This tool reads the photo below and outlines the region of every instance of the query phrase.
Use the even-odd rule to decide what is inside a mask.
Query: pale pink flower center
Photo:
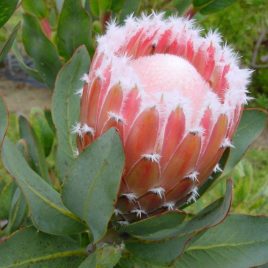
[[[201,107],[204,101],[206,94],[209,90],[212,90],[200,74],[199,74],[194,66],[186,60],[178,56],[167,54],[155,54],[150,56],[141,57],[131,62],[131,64],[135,71],[146,93],[150,95],[153,99],[157,93],[164,93],[171,90],[176,90],[175,92],[180,95],[189,99],[194,109],[193,111],[198,111]]]

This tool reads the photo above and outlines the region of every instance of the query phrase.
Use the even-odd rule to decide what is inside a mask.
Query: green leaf
[[[268,263],[264,264],[253,268],[268,268]]]
[[[10,234],[11,233],[19,228],[25,218],[27,214],[27,205],[25,199],[22,194],[19,188],[17,188],[14,194],[11,205],[9,214],[8,223],[7,228],[6,226],[5,232]]]
[[[96,252],[95,252],[91,254],[80,264],[81,265],[77,268],[98,268],[96,267],[97,263]]]
[[[57,49],[45,35],[42,30],[38,21],[37,18],[29,14],[23,14],[23,25],[22,38],[25,49],[29,56],[33,58],[36,68],[44,81],[50,88],[54,88],[54,83],[58,72],[61,67],[61,62],[57,52]]]
[[[110,10],[112,5],[112,1],[110,0],[97,0],[99,5],[99,10],[101,14],[105,13],[105,12]]]
[[[120,138],[115,129],[111,129],[93,143],[82,152],[74,163],[69,175],[66,180],[63,187],[63,201],[68,208],[86,222],[90,228],[94,237],[94,241],[100,240],[105,234],[109,222],[114,212],[114,207],[119,189],[121,177],[124,165],[124,156]]]
[[[65,237],[59,237],[45,234],[41,232],[37,232],[37,230],[32,227],[17,232],[13,235],[5,242],[0,245],[0,268],[12,268],[19,267],[24,268],[28,267],[37,268],[44,268],[48,267],[52,268],[69,267],[78,267],[79,265],[87,255],[85,249],[81,248],[77,243],[70,239]]]
[[[22,0],[22,6],[25,12],[30,13],[36,16],[40,19],[48,16],[48,9],[44,0],[33,0],[35,1],[29,0]]]
[[[113,0],[111,6],[111,10],[115,13],[119,13],[123,7],[124,6],[125,0]]]
[[[85,228],[77,217],[64,207],[60,197],[60,194],[56,191],[37,174],[30,168],[28,164],[14,144],[12,144],[6,137],[2,151],[2,158],[4,166],[15,179],[23,194],[27,202],[33,223],[37,229],[47,233],[58,235],[64,235],[76,233],[83,231]]]
[[[2,98],[0,96],[0,149],[1,147],[3,142],[8,126],[8,112],[5,104]]]
[[[12,52],[13,52],[20,67],[20,68],[32,77],[38,81],[43,82],[43,80],[39,72],[35,69],[30,67],[24,63],[24,61],[23,57],[22,57],[17,45],[17,42],[15,41],[12,48]]]
[[[131,256],[131,259],[130,257],[126,255],[121,258],[119,262],[115,267],[116,268],[167,268],[167,266],[157,265],[143,261],[139,259],[135,258]]]
[[[226,164],[224,170],[223,175],[227,175],[235,166],[242,158],[245,153],[249,147],[256,139],[262,132],[265,129],[267,121],[267,113],[261,110],[253,109],[248,109],[250,110],[245,110],[243,114],[238,128],[233,138],[232,142],[235,147],[230,149],[230,153]]]
[[[140,239],[148,241],[155,241],[168,238],[172,238],[173,236],[192,233],[198,233],[204,230],[212,227],[218,224],[225,219],[228,214],[232,201],[232,187],[233,185],[232,180],[228,180],[226,186],[226,192],[224,197],[220,198],[212,203],[204,209],[200,211],[197,215],[193,217],[190,221],[186,221],[179,225],[173,228],[158,231],[149,235],[143,235]]]
[[[20,139],[16,144],[16,146],[18,150],[19,152],[20,150],[20,152],[28,163],[31,163],[32,160],[29,154],[29,150],[27,142],[23,139]]]
[[[177,14],[183,15],[191,5],[192,4],[192,0],[173,0],[171,5],[175,7],[177,12],[179,13]]]
[[[123,247],[119,246],[105,245],[96,250],[95,252],[89,255],[79,267],[80,268],[113,268],[119,261],[121,257]]]
[[[120,16],[120,21],[122,21],[129,15],[133,13],[137,12],[141,5],[141,1],[139,0],[125,0],[125,3],[122,9]]]
[[[172,239],[164,240],[160,242],[155,243],[143,243],[140,241],[129,241],[127,244],[127,249],[138,259],[140,259],[145,262],[150,263],[157,265],[167,265],[171,263],[175,258],[182,254],[187,243],[190,239],[190,235],[183,235],[181,236],[177,236]]]
[[[39,108],[35,108],[31,110],[30,117],[30,121],[33,129],[36,135],[38,140],[42,147],[46,157],[50,154],[52,147],[54,139],[54,134],[49,125],[44,114],[43,110]]]
[[[91,21],[89,16],[85,10],[82,6],[80,0],[72,1],[74,0],[65,0],[59,19],[57,34],[57,44],[59,51],[60,55],[64,57],[65,59],[69,59],[77,48],[82,45],[86,46],[89,51],[90,49],[91,27]]]
[[[98,0],[93,1],[91,0],[86,0],[89,1],[89,5],[91,14],[96,17],[100,16],[99,15],[99,5]]]
[[[113,268],[119,261],[121,257],[123,247],[119,246],[106,245],[98,249],[97,250],[97,267],[106,268]]]
[[[50,182],[49,174],[47,165],[44,153],[44,151],[38,139],[36,134],[28,121],[23,115],[19,116],[19,126],[20,134],[21,138],[25,140],[28,146],[28,150],[31,162],[31,167],[44,179],[49,182]]]
[[[123,226],[118,230],[121,232],[125,232],[131,235],[138,236],[148,235],[156,232],[162,229],[169,229],[175,227],[176,227],[182,223],[186,216],[186,213],[183,213],[179,211],[170,211],[162,214],[153,216],[147,219],[142,220],[128,225]]]
[[[4,45],[0,51],[0,62],[2,62],[5,58],[10,49],[11,48],[14,41],[16,37],[18,31],[20,27],[20,21],[14,28],[12,32],[6,41]]]
[[[225,197],[216,201],[204,209],[191,220],[177,226],[177,227],[160,231],[146,236],[140,236],[138,241],[138,239],[127,241],[126,247],[135,257],[147,262],[150,262],[154,264],[163,265],[168,264],[182,254],[188,242],[207,230],[222,222],[228,214],[230,208],[232,197],[232,183],[229,179],[227,186]]]
[[[0,27],[2,27],[7,21],[13,13],[15,10],[17,6],[18,0],[1,0],[0,3]]]
[[[56,163],[58,172],[62,181],[63,181],[74,159],[74,152],[76,149],[76,137],[71,133],[71,129],[79,119],[80,103],[79,97],[75,92],[82,87],[83,83],[80,79],[88,70],[90,61],[88,53],[85,47],[81,46],[74,54],[70,61],[66,63],[59,73],[56,82],[55,89],[52,101],[52,115],[55,126],[56,126],[58,143],[57,156]]]
[[[235,0],[193,0],[193,4],[195,8],[203,14],[208,14],[220,11],[225,8],[231,5],[237,1]]]
[[[12,199],[14,193],[16,189],[16,187],[15,183],[11,180],[2,180],[4,181],[0,181],[1,182],[0,187],[1,185],[0,194],[0,219],[8,219],[10,207],[11,207]]]
[[[56,133],[56,129],[53,121],[51,110],[47,109],[45,109],[44,112],[45,117],[50,128],[53,132],[54,134]]]
[[[267,252],[268,246],[268,218],[260,216],[230,215],[224,223],[204,233],[198,240],[194,241],[181,257],[175,263],[175,267],[182,268],[187,267],[204,268],[243,268],[257,266],[268,262],[268,256]]]

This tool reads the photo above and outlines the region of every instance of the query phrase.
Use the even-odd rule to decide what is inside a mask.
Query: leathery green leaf
[[[52,268],[67,267],[78,267],[80,263],[84,260],[87,254],[85,249],[80,247],[79,244],[68,238],[60,236],[54,236],[38,232],[33,226],[19,231],[10,236],[4,243],[0,244],[0,268],[13,268],[18,267],[23,268],[30,267],[43,268],[48,267]]]
[[[2,27],[10,17],[13,13],[15,10],[17,6],[18,0],[1,0],[0,3],[0,27]]]
[[[225,8],[231,5],[237,1],[238,0],[193,0],[193,4],[195,8],[203,14],[208,14],[220,11]]]
[[[65,0],[60,14],[57,33],[57,44],[59,51],[60,55],[67,59],[71,57],[73,53],[79,46],[84,45],[89,49],[90,48],[91,28],[91,21],[89,16],[85,10],[82,6],[80,0],[72,1],[74,0]]]
[[[123,171],[124,163],[124,156],[121,141],[115,129],[111,129],[99,138],[82,152],[76,160],[63,186],[63,200],[65,205],[74,213],[86,222],[90,228],[93,234],[95,242],[101,239],[105,234],[109,222],[114,212],[114,207],[119,189],[121,176]]]
[[[12,51],[17,61],[20,68],[32,77],[38,81],[44,82],[39,72],[35,69],[30,67],[25,63],[20,51],[17,44],[16,40],[15,40],[12,47]]]
[[[182,223],[186,216],[186,213],[185,213],[178,211],[169,211],[162,214],[153,216],[147,219],[146,219],[126,225],[120,227],[119,231],[121,232],[125,232],[129,234],[139,236],[148,235],[164,229],[168,229],[179,226]]]
[[[50,127],[43,110],[39,108],[35,108],[31,110],[30,117],[30,121],[33,129],[41,146],[42,147],[46,157],[50,154],[53,145],[54,139],[54,134],[51,128]]]
[[[235,147],[230,149],[230,153],[223,171],[223,175],[227,175],[235,166],[242,158],[245,153],[249,147],[256,139],[262,132],[266,126],[268,117],[266,112],[256,109],[249,109],[244,111],[238,128],[234,136],[232,142]]]
[[[55,190],[30,168],[28,164],[22,155],[18,150],[14,144],[12,144],[6,137],[2,150],[2,158],[4,166],[15,179],[23,194],[27,202],[30,212],[32,221],[38,230],[48,233],[58,235],[64,235],[82,232],[85,228],[85,227],[78,218],[65,208],[61,200],[59,193]]]
[[[11,205],[9,213],[8,224],[5,230],[6,233],[10,233],[9,234],[18,229],[24,220],[27,214],[27,205],[24,197],[21,192],[19,188],[17,188],[13,196]]]
[[[4,45],[0,51],[0,62],[4,60],[7,54],[12,46],[13,43],[16,37],[18,31],[20,27],[20,23],[18,23],[14,28],[12,32],[6,41]]]
[[[148,235],[143,235],[140,239],[147,241],[156,241],[164,239],[171,238],[177,235],[181,236],[180,235],[192,233],[198,233],[203,230],[210,228],[218,224],[225,219],[228,214],[232,201],[232,193],[233,185],[232,180],[228,180],[226,186],[226,192],[224,197],[220,198],[206,207],[202,210],[189,221],[185,221],[181,224],[175,227],[158,231],[159,232],[152,233]]]
[[[133,13],[136,13],[139,8],[140,8],[141,4],[141,0],[125,0],[125,2],[120,15],[120,21],[122,21],[129,15]]]
[[[40,19],[41,18],[47,17],[49,10],[48,12],[48,7],[46,4],[45,0],[38,0],[34,1],[30,0],[23,0],[22,2],[22,6],[25,12],[27,12],[31,13],[36,16]]]
[[[19,116],[19,126],[20,134],[21,138],[25,140],[27,144],[27,146],[29,153],[31,165],[34,170],[43,178],[47,181],[50,182],[49,174],[47,165],[45,157],[44,151],[39,140],[38,139],[36,134],[32,127],[28,121],[23,115]]]
[[[0,149],[1,147],[3,142],[8,126],[8,112],[5,104],[2,98],[0,96]]]
[[[28,55],[33,58],[36,68],[41,76],[43,80],[48,86],[48,87],[53,88],[57,74],[61,67],[61,62],[55,46],[51,42],[45,35],[41,29],[41,27],[37,18],[30,14],[24,14],[23,19],[22,38],[25,49]]]
[[[179,268],[193,267],[198,268],[234,268],[255,267],[264,264],[268,262],[268,256],[267,252],[268,248],[268,218],[263,216],[231,215],[229,215],[223,224],[219,225],[214,228],[209,230],[189,246],[185,252],[175,263],[174,267]]]
[[[127,249],[137,258],[150,263],[161,265],[169,264],[182,254],[190,241],[198,236],[202,233],[220,223],[226,218],[230,208],[232,197],[232,182],[230,179],[227,184],[225,198],[222,198],[216,201],[203,210],[191,220],[173,228],[160,231],[150,235],[137,237],[139,239],[130,239],[126,244]]]
[[[0,219],[6,219],[8,218],[13,196],[16,189],[16,185],[15,184],[12,180],[8,179],[2,179],[0,176]]]
[[[56,127],[58,144],[56,164],[59,175],[62,181],[63,181],[71,165],[75,158],[73,153],[76,149],[76,137],[70,132],[75,123],[79,120],[80,102],[79,96],[75,93],[83,86],[83,81],[81,81],[81,77],[88,71],[90,59],[86,48],[83,46],[77,49],[70,61],[66,63],[59,73],[56,82],[52,103],[52,115],[54,123]]]
[[[110,245],[104,245],[104,246],[97,248],[95,252],[90,254],[79,267],[80,268],[113,268],[119,261],[120,260],[123,247],[119,246],[121,245],[116,246]]]

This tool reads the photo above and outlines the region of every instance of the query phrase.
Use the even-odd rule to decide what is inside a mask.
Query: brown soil
[[[4,99],[8,107],[9,111],[19,113],[28,114],[32,107],[49,108],[51,107],[51,101],[52,91],[46,88],[36,88],[27,83],[21,82],[15,82],[7,79],[3,77],[0,77],[0,94]],[[259,149],[268,149],[268,124],[266,129],[253,145],[254,148]]]
[[[27,83],[21,82],[15,82],[7,79],[3,77],[0,77],[0,96],[2,96],[5,101],[10,112],[14,112],[19,113],[28,114],[32,107],[48,108],[52,107],[51,106],[51,101],[52,91],[46,88],[36,88]]]

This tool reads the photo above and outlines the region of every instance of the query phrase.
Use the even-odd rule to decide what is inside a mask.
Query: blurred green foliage
[[[215,0],[211,1],[201,0],[146,0],[142,1],[138,0],[113,0],[109,1],[101,0],[79,0],[81,6],[77,5],[76,15],[69,16],[70,19],[65,19],[69,6],[63,5],[64,1],[56,0],[40,0],[34,1],[22,0],[21,4],[12,17],[0,31],[0,46],[2,45],[13,28],[22,18],[22,14],[30,14],[38,19],[47,38],[56,48],[59,54],[66,59],[61,58],[62,63],[68,59],[72,53],[81,43],[85,43],[91,55],[94,51],[96,36],[104,31],[106,23],[112,18],[116,18],[120,23],[128,15],[132,13],[138,15],[143,12],[160,11],[165,11],[167,15],[176,13],[180,15],[188,14],[195,15],[194,18],[207,30],[211,28],[216,29],[222,34],[224,40],[229,44],[238,52],[241,57],[241,64],[254,70],[252,82],[250,86],[250,91],[255,99],[250,105],[264,108],[268,108],[268,55],[267,51],[268,43],[268,0]],[[75,28],[63,26],[65,21],[72,25],[72,21],[79,21],[86,26],[81,27],[77,24]],[[82,37],[74,43],[72,37],[74,33]],[[38,70],[38,60],[42,55],[35,56],[35,62]],[[56,72],[48,84],[52,87]],[[19,32],[18,39],[20,45],[21,43],[21,34]],[[67,52],[63,55],[63,44]],[[27,40],[24,41],[27,52]],[[85,36],[85,31],[88,31],[88,36]],[[195,8],[191,8],[194,3]],[[84,15],[78,16],[79,13]],[[22,49],[22,54],[25,54]]]
[[[83,18],[76,14],[86,26],[90,35],[85,37],[85,27],[79,30],[83,30],[83,38],[75,43],[70,44],[66,41],[69,37],[68,30],[63,26],[69,6],[64,10],[63,1],[55,0],[40,0],[34,1],[22,0],[22,4],[11,18],[0,31],[0,43],[6,41],[12,29],[22,19],[22,15],[26,14],[40,23],[43,33],[37,33],[38,41],[40,37],[51,45],[62,63],[68,60],[74,50],[82,43],[86,43],[89,52],[93,54],[95,37],[103,32],[107,21],[114,17],[120,22],[129,14],[133,13],[138,15],[145,11],[149,13],[152,9],[158,11],[166,11],[168,15],[176,13],[182,15],[190,11],[192,2],[196,3],[196,9],[191,11],[201,10],[195,14],[195,18],[207,31],[211,28],[219,30],[223,37],[241,56],[242,65],[255,69],[250,89],[255,100],[249,105],[268,108],[268,65],[268,34],[268,0],[229,0],[223,1],[189,0],[115,0],[111,1],[99,0],[81,0],[81,5],[75,5],[77,9],[83,9]],[[268,197],[267,187],[268,162],[267,158],[268,150],[250,150],[245,159],[241,161],[232,174],[235,181],[235,196],[233,210],[238,212],[257,213],[264,213],[268,212],[267,196]],[[220,182],[213,190],[189,209],[194,211],[222,195],[224,191],[225,184]],[[16,116],[12,113],[8,135],[14,141],[18,139],[18,129]],[[4,172],[0,162],[0,175],[2,182],[12,181],[5,171]],[[51,33],[42,25],[44,18],[49,22]],[[22,40],[20,31],[17,39],[18,47],[22,50]],[[50,172],[54,165],[49,159]],[[74,29],[80,29],[76,24],[76,28],[71,27],[71,31],[75,33]],[[36,132],[40,126],[36,124]],[[224,2],[224,7],[218,8]],[[61,52],[63,47],[67,52]],[[67,20],[71,25],[73,21]],[[30,40],[26,40],[24,46]],[[76,21],[75,16],[71,19]],[[56,76],[57,69],[53,75]],[[49,84],[53,85],[54,80]],[[27,52],[22,52],[23,56]],[[48,52],[44,49],[43,53]]]
[[[84,61],[88,53],[93,56],[96,43],[96,37],[104,32],[107,24],[111,18],[116,18],[120,24],[128,14],[139,15],[143,12],[160,11],[166,10],[166,16],[174,14],[194,16],[207,32],[210,28],[217,29],[242,57],[241,64],[255,70],[251,87],[251,91],[256,99],[251,105],[268,108],[268,56],[267,52],[268,42],[268,0],[120,0],[21,0],[15,14],[0,32],[0,46],[5,43],[0,53],[0,59],[5,57],[13,42],[20,26],[17,22],[23,20],[22,30],[19,34],[13,52],[23,70],[53,89],[60,67],[69,61],[75,51],[77,55],[82,44],[85,54],[80,55]],[[69,234],[69,221],[72,230],[73,218],[61,213],[65,208],[60,199],[59,193],[47,184],[35,180],[39,176],[32,176],[24,162],[28,162],[34,170],[57,189],[61,190],[61,182],[57,178],[55,163],[56,143],[60,144],[60,137],[56,142],[54,138],[55,130],[51,123],[51,112],[35,109],[30,113],[29,120],[25,117],[11,114],[7,136],[13,141],[20,139],[14,147],[14,151],[10,150],[5,164],[9,163],[15,179],[18,173],[25,174],[20,179],[20,187],[25,190],[29,186],[29,193],[22,195],[11,176],[5,171],[0,159],[0,244],[2,235],[11,233],[20,226],[25,226],[28,212],[28,205],[35,223],[41,231],[58,235]],[[203,196],[193,205],[187,208],[187,212],[196,213],[225,194],[225,180],[231,176],[234,180],[234,192],[232,212],[240,213],[259,214],[268,213],[268,148],[262,150],[250,149],[245,158],[237,164],[234,170],[224,178],[220,179],[213,189]],[[49,219],[53,219],[56,215],[60,223],[63,215],[71,218],[67,221],[66,234],[63,227],[51,227]],[[63,92],[71,91],[78,88],[67,79],[63,79]],[[103,224],[105,232],[110,218],[104,221],[99,216],[100,211],[93,209],[97,213],[95,219],[101,219],[96,226],[96,230]],[[121,256],[121,247],[114,252],[105,251],[99,259],[107,254],[115,257],[116,264]],[[73,206],[73,189],[79,184],[73,183],[66,198],[71,207]],[[24,60],[27,56],[31,58],[34,64],[33,69],[25,65]],[[7,21],[8,17],[3,16],[4,12],[0,7],[0,26]],[[113,213],[113,206],[107,198],[107,215]],[[106,192],[102,184],[97,190],[94,198],[99,198],[99,193]],[[11,0],[12,5],[8,15],[14,11],[18,0]],[[24,157],[15,158],[14,153],[17,149],[21,151]],[[64,100],[69,102],[69,96],[57,96],[60,101]],[[44,219],[42,212],[48,210],[49,217]],[[231,184],[229,184],[229,205],[231,200]],[[170,253],[168,247],[163,246],[169,257]],[[103,176],[106,187],[107,187],[107,176]],[[87,71],[89,66],[84,66],[81,71],[85,72],[84,67]],[[62,129],[67,133],[70,127],[67,123],[67,129]],[[10,219],[8,225],[5,229],[6,219]],[[47,205],[46,197],[53,206]],[[66,117],[64,121],[69,122],[70,117]],[[107,260],[110,264],[112,259],[108,256]],[[84,170],[85,164],[78,167]],[[59,213],[54,214],[56,206]],[[85,227],[79,224],[79,230]],[[25,197],[31,201],[26,203]],[[61,114],[57,112],[62,122]],[[85,187],[81,184],[79,190]],[[249,126],[256,130],[252,124]],[[226,212],[230,211],[228,205]],[[172,241],[170,246],[174,249]],[[91,221],[87,221],[90,227]],[[29,195],[31,191],[35,194]],[[103,263],[101,267],[107,264]]]

